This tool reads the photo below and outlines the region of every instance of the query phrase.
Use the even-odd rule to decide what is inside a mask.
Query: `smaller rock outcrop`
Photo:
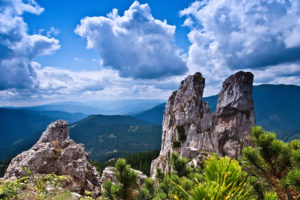
[[[114,171],[116,170],[115,167],[114,167],[108,166],[110,167],[106,167],[103,171],[102,174],[100,181],[101,185],[107,181],[110,181],[115,184],[117,181],[116,176],[115,178]],[[138,170],[132,169],[137,175],[137,180],[138,186],[142,186],[142,185],[147,177],[144,173]]]
[[[49,125],[35,145],[30,149],[20,154],[13,159],[7,169],[4,179],[18,179],[28,175],[24,169],[25,167],[29,168],[32,173],[37,174],[45,174],[54,173],[58,175],[67,175],[71,180],[64,186],[70,190],[70,191],[82,194],[87,190],[92,192],[94,197],[100,195],[100,177],[95,167],[91,166],[88,160],[88,154],[85,152],[83,144],[77,144],[72,140],[70,139],[68,129],[68,122],[61,120],[57,120]]]

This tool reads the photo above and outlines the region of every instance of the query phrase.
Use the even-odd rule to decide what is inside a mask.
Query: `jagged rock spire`
[[[243,147],[251,144],[248,137],[251,131],[251,128],[255,125],[254,106],[252,98],[252,94],[253,74],[249,72],[244,72],[240,71],[232,75],[223,82],[222,89],[218,96],[218,101],[216,111],[213,115],[213,133],[218,136],[218,149],[215,151],[222,156],[227,155],[233,158],[235,158],[239,156]]]
[[[163,125],[162,142],[160,156],[152,162],[151,169],[151,176],[153,177],[157,167],[161,168],[165,172],[170,172],[169,162],[171,153],[175,151],[179,152],[180,156],[191,158],[196,165],[198,157],[204,155],[202,153],[215,152],[221,155],[227,155],[231,157],[237,157],[240,153],[242,147],[249,144],[248,135],[255,124],[252,94],[253,75],[249,72],[238,72],[225,80],[221,92],[219,93],[217,109],[212,116],[208,107],[208,103],[202,101],[202,97],[205,84],[205,80],[199,72],[189,76],[182,81],[178,90],[173,92],[167,103],[164,114]]]

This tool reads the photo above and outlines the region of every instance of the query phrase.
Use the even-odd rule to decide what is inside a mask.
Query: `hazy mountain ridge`
[[[162,100],[145,100],[134,99],[130,100],[102,100],[98,101],[78,102],[68,101],[70,102],[59,102],[48,104],[34,106],[22,107],[17,107],[7,106],[3,108],[12,109],[25,109],[39,111],[60,111],[70,113],[83,113],[87,115],[103,114],[104,115],[129,115],[129,114],[133,115],[142,111],[148,110],[164,101]]]

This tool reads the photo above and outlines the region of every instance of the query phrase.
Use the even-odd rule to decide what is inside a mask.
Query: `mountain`
[[[92,115],[69,126],[70,137],[76,141],[76,142],[85,144],[86,150],[89,152],[92,159],[105,161],[118,155],[121,155],[125,153],[151,150],[160,148],[161,134],[161,126],[151,124],[151,123],[143,121],[131,116],[127,116],[113,115],[109,116],[103,115]]]
[[[63,119],[73,123],[87,116],[80,113],[69,113],[58,111],[36,111],[24,109],[14,109],[0,108],[0,122],[1,132],[0,148],[7,146],[16,145],[32,135],[45,129],[49,123],[58,119]]]
[[[137,114],[133,114],[133,117],[116,115],[112,116],[102,115],[94,115],[84,119],[84,115],[53,111],[36,111],[21,109],[0,109],[0,134],[1,138],[0,143],[0,160],[16,154],[31,147],[36,141],[49,123],[59,118],[70,121],[70,134],[72,138],[81,143],[85,144],[93,159],[101,160],[105,160],[128,151],[129,152],[143,151],[160,148],[161,127],[165,103],[163,103]],[[264,129],[276,132],[279,138],[288,141],[292,139],[300,138],[300,108],[299,104],[300,100],[300,87],[291,85],[261,85],[253,87],[253,97],[255,109],[256,124],[263,126]],[[211,113],[215,111],[217,102],[217,95],[203,98],[204,101],[208,101]],[[71,123],[81,119],[82,120],[73,124]],[[116,105],[113,100],[111,106]],[[150,102],[146,103],[150,107]],[[59,117],[54,117],[60,115]]]
[[[155,107],[140,113],[134,116],[137,118],[151,123],[158,125],[161,125],[162,123],[163,118],[163,114],[166,104],[167,103],[163,103],[156,106]]]
[[[38,111],[60,111],[70,113],[83,113],[87,115],[99,114],[110,115],[129,115],[137,113],[141,111],[149,109],[164,101],[162,100],[136,100],[105,100],[82,102],[60,102],[49,104],[35,106],[29,107],[5,107],[12,109],[28,109]]]
[[[296,138],[300,138],[300,86],[290,85],[278,85],[264,84],[264,85],[253,86],[253,98],[255,110],[256,124],[261,126],[265,129],[269,131],[273,131],[277,133],[278,138],[288,141]],[[164,110],[165,104],[160,104],[160,105],[134,116],[140,119],[153,123],[158,124],[162,124],[162,118]],[[218,95],[203,98],[204,101],[207,101],[211,112],[215,112],[217,103]]]

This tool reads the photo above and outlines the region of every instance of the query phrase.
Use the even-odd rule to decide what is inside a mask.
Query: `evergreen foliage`
[[[176,129],[178,133],[178,136],[180,141],[183,142],[186,140],[185,130],[183,126],[184,125],[178,125],[177,124]]]
[[[276,135],[274,133],[266,132],[260,127],[254,127],[252,130],[251,139],[253,143],[253,146],[244,148],[240,160],[244,169],[251,177],[252,182],[259,199],[263,199],[265,191],[270,192],[276,192],[280,199],[299,199],[300,171],[300,140],[294,140],[288,143],[276,139]]]
[[[114,174],[117,180],[116,184],[112,185],[110,181],[105,182],[104,191],[103,197],[108,199],[111,200],[115,200],[120,199],[129,200],[134,199],[134,191],[137,187],[138,189],[137,182],[137,174],[131,169],[130,165],[127,164],[125,159],[119,158],[116,163],[115,165],[115,169]]]
[[[175,140],[174,142],[173,140],[173,148],[179,148],[181,145],[180,141]]]
[[[152,160],[153,160],[158,157],[159,153],[159,150],[155,150],[153,151],[140,152],[138,153],[128,154],[124,157],[129,165],[133,168],[143,172],[144,173],[148,176],[150,176],[150,169]],[[96,167],[96,168],[100,173],[101,174],[105,167],[110,166],[114,166],[116,162],[116,159],[105,162],[90,161],[91,164]]]

